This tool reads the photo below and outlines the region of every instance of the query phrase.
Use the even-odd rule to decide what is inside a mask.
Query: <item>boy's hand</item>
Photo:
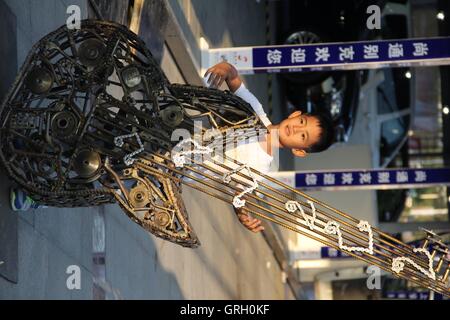
[[[246,213],[244,208],[240,208],[236,209],[235,207],[236,214],[238,215],[239,220],[241,223],[243,225],[249,230],[255,233],[257,233],[265,229],[263,228],[265,227],[261,226],[261,220],[254,218],[251,217]]]
[[[225,81],[232,92],[236,91],[242,83],[240,79],[237,71],[234,66],[226,62],[221,62],[208,69],[203,77],[207,77],[209,75],[207,82],[211,88],[219,88],[223,83]]]

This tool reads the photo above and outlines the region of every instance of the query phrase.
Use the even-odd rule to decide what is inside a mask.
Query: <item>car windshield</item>
[[[384,163],[385,159],[393,156],[392,152],[397,152],[404,142],[410,126],[410,115],[405,115],[401,116],[401,114],[395,115],[395,113],[410,109],[411,79],[411,71],[407,68],[395,68],[393,69],[384,69],[383,71],[385,80],[377,87],[378,104],[377,109],[379,115],[387,115],[392,114],[393,118],[382,122],[381,126],[380,151],[381,163]]]
[[[407,68],[397,68],[393,69],[383,69],[384,77],[384,82],[379,85],[377,89],[378,101],[378,114],[384,114],[398,111],[406,109],[410,107],[410,85],[411,71]]]
[[[404,142],[404,138],[407,133],[409,126],[410,120],[410,116],[406,115],[408,116],[399,117],[383,122],[381,126],[380,152],[382,159],[389,157],[393,151],[395,151],[397,147],[400,143]]]

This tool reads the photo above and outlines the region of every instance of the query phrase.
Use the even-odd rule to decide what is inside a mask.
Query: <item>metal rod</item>
[[[340,223],[360,232],[356,225],[352,225],[338,217],[330,215],[323,211],[319,208],[316,208],[316,212],[320,213],[330,219],[333,219]],[[391,246],[401,251],[405,254],[416,258],[418,257],[412,251],[408,251],[402,248],[398,248],[385,240],[374,237],[374,239]],[[283,203],[283,201],[268,193],[260,189],[254,190],[272,199]],[[208,169],[217,173],[220,172],[202,163],[192,160],[196,164]],[[419,264],[423,267],[428,267],[428,262],[419,258]],[[259,185],[263,186],[272,191],[278,191],[265,184],[261,182],[258,182]],[[219,165],[224,168],[228,170],[233,169],[221,163],[215,161],[214,164]],[[394,254],[395,252],[378,244],[373,243],[383,249],[388,251]],[[310,213],[309,209],[307,209],[308,205],[304,202],[299,201],[300,204],[306,207],[306,212]],[[363,236],[356,234],[352,234],[363,240],[367,240]],[[290,200],[298,200],[283,194],[282,195],[286,198]],[[243,184],[245,182],[237,181],[237,179],[231,178],[236,182]],[[247,177],[239,172],[237,172],[240,176]],[[192,170],[197,171],[191,167],[189,168]],[[199,172],[198,173],[203,174]]]
[[[341,250],[335,243],[324,240],[299,229],[293,227],[261,213],[250,209],[248,209],[251,213],[281,226],[287,229],[298,233],[306,236],[338,250]],[[436,287],[432,284],[427,284],[422,282],[422,280],[413,275],[407,278],[405,275],[395,275],[398,277],[402,277],[407,279],[421,286],[424,286],[441,293],[448,295],[445,288],[443,289],[440,287]],[[367,263],[375,265],[388,272],[392,272],[390,268],[371,260],[364,257],[351,252],[348,254],[363,261]],[[230,202],[230,200],[211,193],[196,185],[192,183],[187,182],[183,182],[183,184],[213,196],[225,202]]]
[[[382,239],[377,239],[375,236],[374,238],[379,241],[385,243],[397,249],[410,256],[417,261],[417,263],[423,267],[428,267],[428,263],[420,258],[411,251],[404,250],[403,248],[399,248],[393,245]],[[204,163],[200,163],[193,160],[193,162],[209,170],[217,173],[219,171],[214,169],[209,166],[205,165]],[[338,218],[333,216],[332,219],[335,219],[348,226],[354,228],[352,229],[357,229],[357,227],[353,226],[346,222]],[[395,253],[391,249],[383,247],[376,243],[373,243],[377,246],[392,253]],[[214,164],[217,164],[229,170],[232,169],[222,163],[214,162]],[[267,193],[264,192],[259,189],[255,190],[256,191],[263,194],[268,195],[279,201],[281,200],[275,198]],[[203,175],[203,172],[199,172],[191,167],[189,169],[195,172]],[[330,216],[318,209],[317,212],[320,212],[328,217]],[[246,177],[248,180],[248,177],[244,175],[239,172],[236,172],[241,176]],[[235,181],[239,183],[245,183],[239,180],[239,181],[235,180],[237,179],[231,178]],[[284,194],[282,195],[291,200],[292,198]],[[365,240],[365,238],[359,235],[359,238]],[[169,161],[171,160],[165,157],[165,159]],[[260,197],[259,200],[263,200]]]
[[[263,207],[259,205],[249,201],[248,204],[262,210],[274,215],[279,218],[286,220],[291,223],[302,228],[305,226],[299,224],[298,222]],[[233,193],[226,192],[224,190],[203,181],[201,179],[194,176],[191,176],[180,170],[172,169],[176,173],[181,174],[191,179],[213,188],[217,190],[227,194],[229,196],[233,196]],[[408,279],[417,278],[417,270],[410,268],[406,267],[403,271],[405,275],[409,276]],[[370,255],[369,256],[373,263],[379,266],[384,263],[389,266],[391,265],[387,262],[378,257]],[[422,285],[434,287],[436,285],[432,283],[427,279],[422,279],[418,278],[417,281],[422,281]],[[318,231],[314,231],[323,237],[336,241],[332,236]],[[155,161],[155,164],[163,166],[168,169],[171,169],[170,167]],[[391,258],[383,253],[378,250],[378,253],[388,258]],[[279,221],[277,223],[285,227],[288,225]],[[346,236],[344,234],[343,238],[347,240],[351,240]],[[298,231],[298,229],[293,227],[294,231]],[[224,201],[231,202],[231,200],[226,200]],[[390,268],[385,266],[391,272]],[[203,174],[204,176],[208,177],[208,175]],[[422,277],[422,274],[418,274]],[[252,211],[254,210],[246,209]],[[352,240],[356,242],[355,240],[351,239]],[[356,243],[362,244],[358,242]]]
[[[98,19],[100,20],[104,20],[103,16],[100,11],[97,5],[94,1],[95,0],[89,0],[89,3],[94,13],[97,18]]]

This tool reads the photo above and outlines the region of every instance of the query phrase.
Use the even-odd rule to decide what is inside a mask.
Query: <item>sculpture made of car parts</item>
[[[205,129],[216,128],[220,130],[247,126],[257,119],[249,105],[229,92],[185,85],[171,85],[168,81],[142,40],[123,26],[112,22],[84,20],[80,30],[70,30],[64,26],[41,39],[31,50],[11,90],[3,103],[1,115],[1,162],[11,178],[30,194],[37,202],[51,206],[62,207],[93,206],[117,201],[132,220],[157,236],[188,247],[198,246],[199,242],[191,227],[180,194],[179,174],[156,167],[149,161],[157,159],[173,167],[171,162],[156,155],[169,156],[175,142],[170,141],[174,128],[185,128],[192,132],[194,120],[201,120]]]
[[[361,260],[435,291],[450,296],[448,280],[450,272],[447,246],[431,232],[421,248],[414,248],[379,230],[298,190],[233,160],[237,167],[214,160],[215,167],[194,159],[194,164],[181,165],[172,154],[180,142],[171,136],[175,129],[186,128],[191,141],[197,141],[194,120],[202,121],[201,141],[206,141],[203,147],[212,145],[204,133],[210,128],[218,132],[221,138],[216,146],[244,136],[250,136],[263,127],[253,110],[247,103],[229,92],[186,85],[170,84],[142,40],[125,27],[112,22],[84,20],[79,30],[69,30],[65,25],[40,40],[31,50],[14,84],[3,102],[0,116],[1,132],[0,162],[12,179],[38,202],[49,206],[64,207],[92,206],[117,202],[131,219],[156,236],[187,247],[196,247],[200,243],[190,224],[181,196],[181,182],[235,206],[244,204],[248,212],[320,242]],[[265,179],[278,187],[252,179],[255,175]],[[427,251],[431,242],[434,246],[431,252]],[[236,129],[234,136],[225,133]],[[236,183],[247,188],[244,192]]]

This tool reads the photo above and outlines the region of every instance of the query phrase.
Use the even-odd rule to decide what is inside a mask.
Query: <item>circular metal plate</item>
[[[155,213],[155,223],[161,227],[167,227],[170,223],[170,215],[166,212],[162,211],[158,211],[156,212]]]
[[[144,186],[142,184],[131,189],[129,195],[130,200],[131,204],[135,207],[140,208],[144,207],[150,202],[148,189]]]
[[[74,170],[80,177],[85,178],[89,178],[95,175],[99,170],[101,166],[101,159],[100,154],[96,152],[91,150],[81,150],[78,154],[74,162]]]
[[[184,117],[182,109],[178,106],[169,106],[163,110],[160,111],[160,115],[164,124],[165,124],[171,127],[175,127],[177,126],[183,121]]]
[[[94,67],[98,65],[102,61],[104,54],[105,50],[105,46],[100,40],[91,38],[84,41],[80,46],[78,52],[80,62],[87,67]]]
[[[29,73],[26,78],[25,82],[27,87],[35,94],[41,94],[49,91],[53,84],[53,78],[51,72],[45,68],[41,67],[34,67]]]
[[[54,137],[61,139],[65,139],[69,138],[76,133],[78,125],[78,120],[74,113],[69,111],[61,111],[56,113],[53,118],[51,124],[52,132]]]

